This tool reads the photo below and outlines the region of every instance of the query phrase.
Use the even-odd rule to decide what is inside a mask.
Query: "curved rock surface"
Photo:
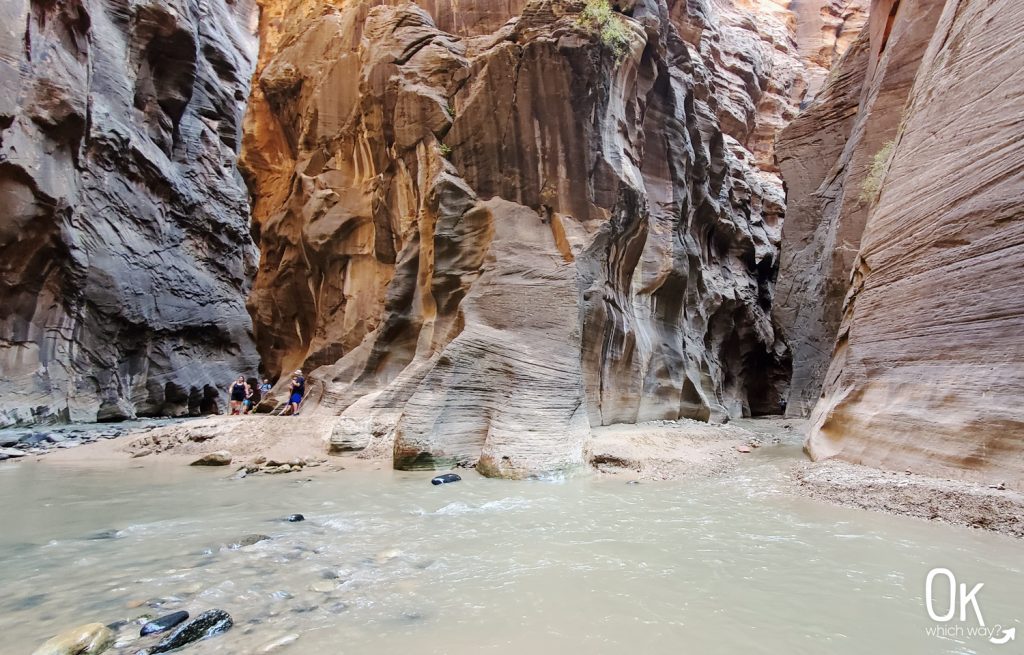
[[[0,4],[0,203],[4,208],[0,223],[0,426],[58,420],[86,421],[217,410],[219,389],[239,371],[254,369],[257,361],[244,299],[258,256],[249,233],[247,193],[234,165],[256,52],[254,25],[257,8],[252,0],[213,0],[201,3],[173,0],[131,2],[12,0]]]
[[[1024,187],[1024,133],[1020,128],[1020,101],[1024,93],[1023,48],[1018,33],[1024,21],[1024,7],[1009,0],[934,3],[906,1],[885,3],[872,17],[864,52],[871,58],[859,106],[845,100],[819,109],[818,116],[837,118],[820,126],[832,152],[838,151],[846,112],[857,112],[846,148],[822,185],[814,186],[821,172],[806,164],[816,157],[812,126],[791,128],[790,135],[806,141],[803,150],[796,146],[791,166],[810,172],[793,204],[813,213],[812,189],[826,189],[822,223],[832,234],[833,242],[807,235],[814,218],[788,223],[785,246],[813,243],[825,259],[846,260],[823,277],[831,295],[849,262],[851,285],[839,313],[841,320],[821,399],[814,408],[807,448],[814,458],[835,457],[871,466],[1024,487],[1024,340],[1024,296],[1018,291],[1024,279],[1024,226],[1019,207]],[[806,303],[820,302],[822,291],[794,284],[789,288]],[[800,276],[798,264],[790,271],[785,260],[782,279]],[[857,207],[853,212],[828,208],[830,201]],[[793,344],[799,371],[802,346]],[[829,176],[843,178],[837,187],[828,183]]]
[[[772,92],[789,112],[800,95],[794,70],[762,67],[776,50],[796,62],[791,41],[748,25],[767,46],[764,58],[740,61],[726,52],[728,24],[710,3],[646,1],[621,5],[630,46],[620,62],[579,19],[582,2],[533,1],[480,29],[446,21],[445,8],[355,2],[302,14],[303,3],[267,3],[263,15],[285,17],[264,25],[263,53],[245,136],[244,166],[256,197],[254,212],[263,257],[249,303],[261,352],[272,373],[313,369],[306,411],[340,415],[332,442],[336,449],[392,448],[398,468],[476,465],[484,474],[517,477],[575,468],[585,461],[591,426],[683,417],[705,420],[777,411],[788,376],[788,355],[769,318],[784,208],[780,180],[754,165],[759,101]],[[466,12],[495,3],[459,3]]]
[[[818,400],[840,323],[853,265],[886,158],[891,151],[907,98],[942,6],[928,1],[907,0],[902,10],[913,16],[888,27],[884,19],[896,5],[891,2],[878,5],[873,20],[841,60],[815,102],[779,133],[776,150],[780,170],[787,184],[787,218],[784,228],[779,281],[774,311],[793,355],[792,377],[787,406],[788,414],[806,416]]]

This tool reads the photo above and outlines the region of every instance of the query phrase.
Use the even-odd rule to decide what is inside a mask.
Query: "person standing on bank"
[[[246,393],[244,401],[243,399],[242,415],[248,415],[252,410],[255,403],[255,391],[252,386],[247,384],[246,387]]]
[[[230,403],[230,410],[231,415],[238,415],[241,411],[243,402],[246,398],[250,388],[246,382],[244,376],[240,375],[228,388]]]
[[[291,415],[295,416],[299,414],[300,406],[305,394],[305,381],[301,370],[296,370],[291,379],[290,386],[290,397],[289,402],[291,409]]]

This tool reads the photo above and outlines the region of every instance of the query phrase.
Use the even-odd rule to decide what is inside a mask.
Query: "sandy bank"
[[[954,525],[985,529],[1017,537],[1024,537],[1024,494],[1002,488],[995,482],[991,487],[962,481],[941,479],[907,473],[889,472],[843,462],[829,460],[815,463],[804,463],[794,469],[794,478],[798,492],[825,502],[875,511],[940,521]]]

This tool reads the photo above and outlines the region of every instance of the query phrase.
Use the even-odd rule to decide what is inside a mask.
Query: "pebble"
[[[387,549],[377,554],[375,559],[378,564],[383,564],[399,557],[402,555],[402,551],[398,549]]]
[[[750,446],[746,445],[740,445],[736,447],[736,449],[739,453],[749,453],[752,451],[751,450]]]
[[[299,639],[299,635],[294,633],[284,635],[265,644],[259,650],[260,653],[269,653],[289,645],[295,642]]]
[[[167,631],[188,619],[189,615],[187,611],[179,611],[164,616],[149,622],[142,626],[139,635],[140,637]]]
[[[312,591],[320,593],[328,593],[336,589],[336,583],[328,581],[323,581],[319,582],[315,582],[308,587]]]

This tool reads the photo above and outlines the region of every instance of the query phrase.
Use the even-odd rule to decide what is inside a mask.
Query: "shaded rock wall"
[[[787,218],[783,233],[782,262],[774,311],[793,354],[793,370],[787,409],[790,415],[807,415],[821,396],[821,388],[832,353],[853,266],[886,159],[894,141],[906,101],[942,7],[932,1],[907,0],[900,6],[906,18],[890,26],[885,19],[898,6],[892,2],[877,4],[871,22],[836,67],[815,102],[779,133],[776,148],[779,167],[787,185]]]
[[[644,1],[622,6],[631,46],[620,63],[578,19],[582,3],[542,1],[508,9],[505,19],[459,24],[441,1],[431,7],[354,2],[335,7],[266,3],[259,84],[246,124],[244,167],[255,196],[254,214],[263,256],[249,304],[261,353],[273,372],[314,368],[308,410],[339,415],[334,448],[392,448],[398,468],[476,464],[486,474],[517,477],[573,468],[584,462],[590,425],[683,417],[710,419],[776,411],[788,378],[788,355],[770,320],[783,208],[780,180],[755,166],[759,100],[774,94],[773,112],[791,112],[800,94],[792,39],[759,31],[749,14],[745,24],[759,35],[753,59],[730,56],[723,15],[742,16],[738,7],[721,13],[711,3]],[[462,12],[496,4],[459,3]]]
[[[836,165],[816,191],[825,201],[845,204],[837,213],[826,205],[821,216],[837,242],[817,246],[823,258],[840,259],[836,252],[844,238],[852,252],[850,282],[821,399],[814,408],[807,447],[813,458],[836,457],[873,466],[1024,487],[1024,340],[1024,297],[1018,292],[1024,277],[1024,222],[1019,203],[1024,191],[1024,154],[1019,108],[1024,89],[1020,28],[1024,23],[1024,8],[1011,0],[930,2],[876,2],[866,39],[871,60],[860,105],[835,104],[836,113],[855,112],[850,139]],[[813,171],[815,141],[809,140],[801,152],[793,126],[792,169]],[[807,303],[820,302],[822,286],[834,293],[840,267],[833,266],[829,281],[815,289],[794,284],[789,287]],[[784,249],[819,239],[787,221]],[[840,140],[843,120],[821,126],[828,139]],[[831,176],[844,177],[839,195],[832,195]],[[814,210],[811,199],[792,197],[792,204]],[[786,258],[780,288],[793,275]],[[800,368],[800,346],[794,343],[796,367]],[[802,191],[815,188],[810,174]]]
[[[154,0],[145,2],[13,0],[0,4],[0,212],[0,425],[61,419],[80,420],[114,419],[137,414],[172,414],[216,410],[218,391],[239,371],[253,369],[258,362],[243,301],[258,257],[248,229],[248,205],[244,186],[234,166],[256,50],[253,1]]]

